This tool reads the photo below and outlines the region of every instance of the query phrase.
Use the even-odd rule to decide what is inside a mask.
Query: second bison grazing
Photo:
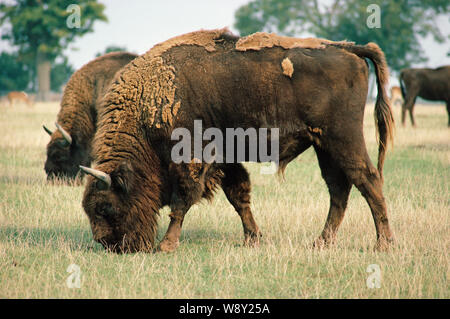
[[[49,180],[59,177],[71,179],[75,179],[80,170],[78,165],[90,165],[91,159],[91,144],[96,128],[97,115],[100,101],[111,82],[116,72],[136,57],[137,55],[124,52],[114,52],[97,58],[85,65],[71,76],[65,88],[61,103],[61,108],[57,117],[56,128],[53,132],[44,126],[45,131],[50,135],[51,139],[47,146],[47,158],[44,167]]]
[[[415,102],[417,97],[433,101],[445,101],[448,115],[448,125],[450,128],[450,66],[443,66],[435,69],[424,68],[420,69],[405,69],[401,71],[400,76],[401,91],[404,101],[402,108],[402,125],[405,125],[406,113],[408,110],[412,126],[415,126],[415,122],[413,112]]]
[[[315,149],[323,177],[327,184],[331,198],[328,217],[321,235],[315,242],[315,246],[324,247],[333,242],[344,215],[351,187],[355,185],[365,198],[371,209],[377,234],[377,248],[386,248],[393,239],[388,220],[386,204],[382,192],[382,169],[388,142],[392,137],[393,119],[385,89],[389,77],[383,51],[374,43],[362,46],[346,42],[333,42],[321,39],[302,39],[282,37],[273,34],[257,33],[244,38],[237,37],[224,30],[194,32],[171,39],[154,47],[120,71],[105,98],[94,142],[95,168],[82,168],[89,174],[83,200],[83,207],[89,219],[94,239],[108,249],[117,252],[151,251],[156,248],[163,251],[174,251],[178,245],[184,217],[191,206],[203,198],[212,199],[214,190],[221,187],[240,217],[243,224],[245,243],[250,245],[258,242],[261,234],[250,209],[250,180],[246,169],[238,162],[205,161],[199,162],[196,157],[189,162],[175,163],[171,154],[176,141],[171,138],[176,128],[193,133],[196,121],[201,121],[204,129],[218,129],[224,132],[229,128],[253,129],[266,128],[279,130],[279,169],[284,169],[288,163],[311,146]],[[370,59],[375,65],[378,88],[378,95],[375,107],[375,120],[379,138],[378,170],[373,166],[367,152],[363,135],[363,119],[368,87],[368,66],[364,58]],[[159,209],[166,205],[171,207],[169,228],[157,248],[155,241]],[[247,155],[253,146],[248,141],[245,145]]]

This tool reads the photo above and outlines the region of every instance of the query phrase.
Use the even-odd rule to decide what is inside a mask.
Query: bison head
[[[142,177],[142,173],[135,171],[129,162],[122,162],[113,169],[103,166],[103,171],[80,166],[85,173],[89,174],[82,204],[89,219],[94,240],[102,244],[107,249],[116,253],[144,251],[148,252],[153,250],[156,235],[157,223],[157,212],[159,207],[158,192],[154,182]]]
[[[90,157],[86,146],[80,144],[76,137],[73,137],[57,123],[55,123],[57,129],[54,133],[44,126],[44,130],[51,136],[51,140],[47,146],[47,159],[44,168],[46,172],[48,181],[52,181],[56,178],[71,179],[75,179],[78,175],[79,171],[79,165],[90,165]]]

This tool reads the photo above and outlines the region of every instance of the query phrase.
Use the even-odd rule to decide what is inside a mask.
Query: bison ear
[[[129,162],[125,161],[126,162],[123,162],[115,169],[111,175],[112,175],[113,184],[122,191],[127,194],[131,192],[134,184],[134,172],[132,166]]]

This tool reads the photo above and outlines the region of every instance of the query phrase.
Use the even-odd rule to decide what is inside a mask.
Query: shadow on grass
[[[49,248],[53,250],[65,249],[69,248],[72,251],[79,251],[101,253],[106,251],[102,246],[93,240],[91,231],[89,229],[75,228],[62,228],[58,227],[52,228],[39,228],[19,227],[12,225],[0,228],[0,242],[9,243],[17,247],[22,247]],[[206,243],[226,243],[234,247],[243,247],[244,235],[240,233],[234,236],[234,233],[224,230],[223,232],[210,229],[190,229],[182,232],[180,239],[180,244],[185,245],[202,246]],[[163,237],[166,229],[160,228],[155,243],[158,244]]]
[[[99,252],[104,251],[103,247],[99,244],[95,243],[93,239],[90,230],[78,228],[69,228],[65,229],[61,228],[54,228],[50,229],[44,228],[33,228],[10,226],[0,228],[0,242],[7,242],[19,246],[25,244],[29,246],[42,247],[58,249],[65,246],[75,251],[90,251]]]

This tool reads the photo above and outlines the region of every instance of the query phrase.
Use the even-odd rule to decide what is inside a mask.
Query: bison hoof
[[[384,238],[382,239],[378,239],[376,244],[374,248],[374,251],[381,252],[388,252],[395,242],[393,238],[386,239]]]
[[[327,239],[322,236],[320,236],[313,242],[312,246],[314,249],[321,250],[329,247],[334,243],[334,239]]]
[[[162,252],[166,252],[168,253],[173,252],[177,249],[179,245],[179,241],[178,240],[176,241],[163,240],[159,245],[157,249],[157,251]]]
[[[245,236],[244,242],[244,246],[249,247],[258,247],[260,243],[260,238],[261,240],[262,234],[259,232],[255,234],[254,233],[250,235],[250,234]]]

